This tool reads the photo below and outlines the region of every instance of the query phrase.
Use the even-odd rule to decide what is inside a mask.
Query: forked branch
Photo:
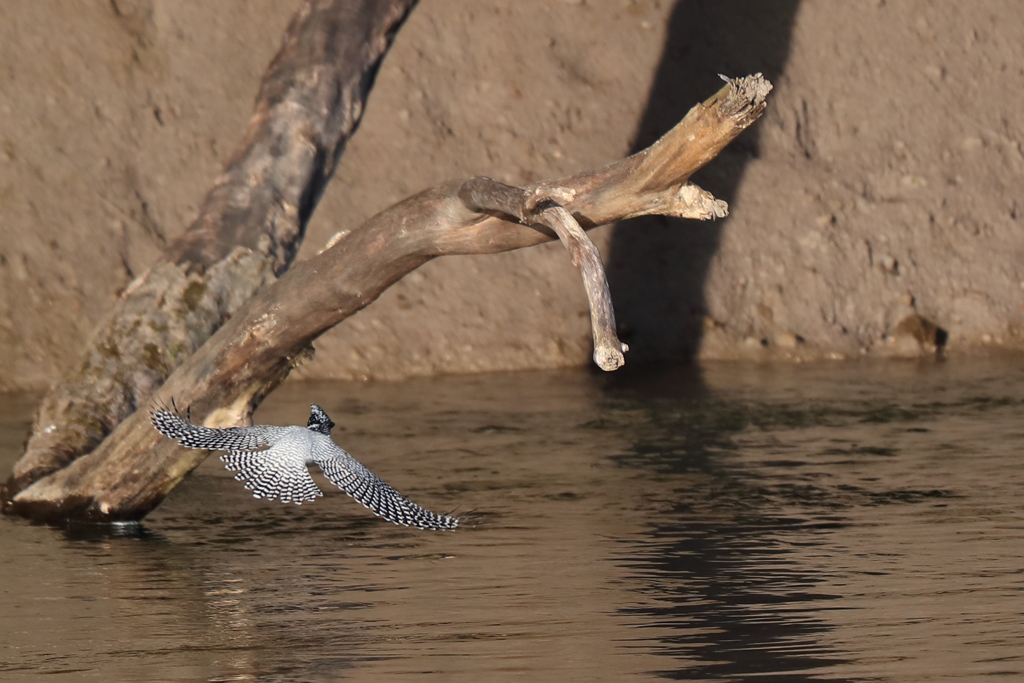
[[[555,189],[541,192],[539,187],[533,193],[484,177],[477,177],[464,182],[459,191],[459,197],[470,210],[483,214],[512,217],[524,224],[544,226],[551,229],[562,242],[570,255],[573,265],[581,270],[590,308],[594,345],[594,361],[603,370],[612,371],[624,365],[623,353],[629,348],[618,340],[615,328],[615,318],[608,283],[599,251],[575,218],[558,201],[572,201],[574,197],[572,191]]]
[[[649,148],[626,159],[575,176],[514,188],[480,178],[440,185],[409,198],[375,216],[358,229],[337,236],[322,253],[297,265],[250,300],[200,349],[187,359],[156,393],[156,401],[192,406],[192,414],[208,427],[222,427],[246,423],[262,398],[286,377],[298,358],[308,353],[313,339],[376,299],[388,286],[430,259],[441,255],[498,253],[550,241],[560,231],[566,235],[571,254],[602,277],[568,218],[584,229],[647,213],[706,219],[726,215],[726,204],[688,182],[692,175],[762,114],[771,85],[759,75],[732,80],[707,101],[694,107],[676,127]],[[182,450],[152,430],[145,408],[125,420],[96,450],[20,492],[12,501],[14,511],[37,519],[138,520],[151,511],[178,482],[206,456],[204,452]],[[602,336],[597,343],[613,350],[617,342],[610,305],[595,324]],[[601,282],[588,283],[600,296]]]

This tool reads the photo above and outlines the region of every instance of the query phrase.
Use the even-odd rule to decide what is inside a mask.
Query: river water
[[[338,423],[334,438],[380,475],[426,508],[463,515],[464,527],[452,532],[416,532],[378,520],[336,490],[301,508],[255,500],[211,457],[140,527],[54,529],[0,517],[0,681],[612,681],[672,679],[692,681],[929,681],[1024,680],[1024,363],[999,359],[949,362],[631,369],[612,375],[567,371],[453,377],[393,383],[296,383],[284,385],[256,414],[260,423],[305,423],[310,401],[320,403]],[[32,397],[0,396],[0,472],[9,473],[31,419]]]

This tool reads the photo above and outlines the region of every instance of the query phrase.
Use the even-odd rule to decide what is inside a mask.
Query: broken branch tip
[[[596,365],[606,372],[610,372],[616,370],[624,365],[625,361],[623,353],[628,350],[628,346],[620,342],[621,350],[606,346],[595,348],[593,358]]]
[[[772,83],[764,77],[760,71],[754,74],[733,79],[722,74],[718,76],[724,81],[730,85],[730,96],[737,96],[748,103],[752,108],[759,108],[763,106],[769,93],[773,88]]]

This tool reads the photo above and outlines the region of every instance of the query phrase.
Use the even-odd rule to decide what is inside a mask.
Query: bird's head
[[[315,404],[311,404],[311,413],[307,425],[309,429],[329,436],[331,431],[335,424],[322,408]]]

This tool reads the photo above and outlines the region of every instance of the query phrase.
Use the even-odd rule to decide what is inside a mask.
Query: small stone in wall
[[[796,348],[800,344],[804,343],[804,339],[800,336],[792,332],[784,332],[777,335],[775,339],[775,343],[778,347],[788,349]]]
[[[878,255],[877,263],[882,271],[892,275],[898,275],[899,265],[898,261],[890,255],[886,254]]]
[[[931,354],[939,353],[945,344],[948,336],[946,331],[931,321],[919,315],[915,314],[903,318],[897,325],[892,336],[888,337],[883,352],[887,356],[906,357],[918,357]]]
[[[920,315],[915,314],[906,317],[899,322],[895,329],[895,337],[906,336],[912,338],[920,343],[935,346],[942,346],[945,342],[946,333],[934,323]]]

